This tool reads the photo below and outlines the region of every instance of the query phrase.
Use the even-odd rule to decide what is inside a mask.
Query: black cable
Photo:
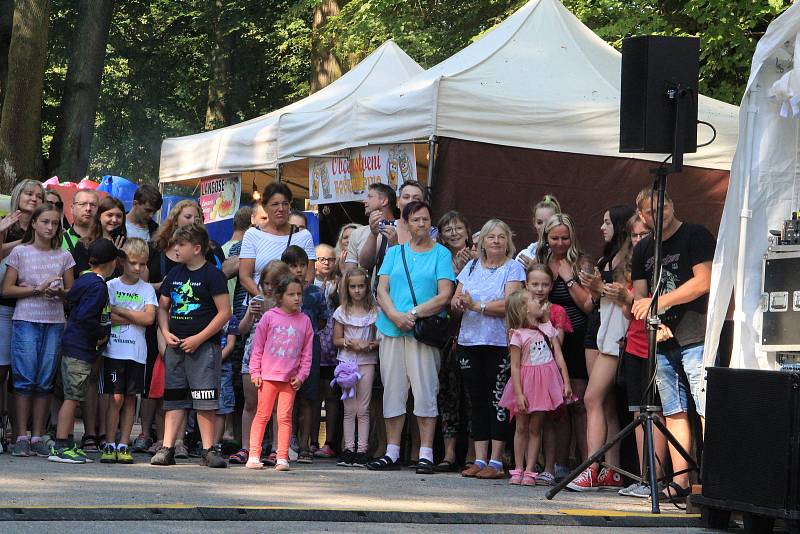
[[[707,143],[697,145],[697,148],[699,148],[707,146],[714,142],[717,136],[717,131],[715,127],[710,123],[705,121],[699,120],[698,119],[697,124],[703,124],[712,129],[713,135],[710,141],[706,142]]]

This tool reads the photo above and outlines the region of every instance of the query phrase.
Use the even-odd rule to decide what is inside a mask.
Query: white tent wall
[[[246,170],[275,170],[278,165],[300,159],[293,154],[315,155],[324,154],[332,150],[349,146],[352,131],[350,118],[352,107],[357,99],[389,89],[420,73],[424,70],[392,41],[387,41],[366,58],[330,85],[302,100],[258,118],[217,130],[183,137],[166,139],[162,144],[159,175],[161,183],[190,181],[205,177]]]
[[[760,310],[763,254],[767,251],[769,230],[781,228],[783,220],[799,207],[798,182],[798,118],[782,118],[779,113],[787,98],[795,95],[800,97],[800,86],[793,79],[792,67],[800,67],[797,37],[800,32],[800,4],[796,3],[770,24],[767,31],[757,45],[748,82],[739,113],[740,130],[742,134],[739,138],[731,170],[729,185],[713,263],[705,351],[706,365],[712,365],[716,355],[723,323],[728,312],[731,298],[735,293],[733,347],[730,366],[739,368],[770,369],[775,365],[760,348],[761,317]],[[784,75],[794,93],[786,93],[786,83],[780,91],[776,84]]]
[[[515,147],[581,154],[619,157],[619,122],[621,55],[584,25],[557,0],[532,0],[477,41],[453,56],[396,88],[375,96],[359,99],[355,109],[355,138],[352,146],[425,138],[431,135]],[[699,118],[715,125],[718,135],[714,143],[686,156],[685,165],[702,168],[729,170],[738,132],[735,106],[701,96],[699,100]],[[629,157],[659,162],[664,157],[654,154],[636,154]],[[697,136],[701,143],[712,136],[707,127],[701,127]]]

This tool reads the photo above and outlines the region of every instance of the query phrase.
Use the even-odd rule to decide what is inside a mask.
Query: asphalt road
[[[662,517],[649,516],[649,503],[608,492],[583,494],[563,492],[550,502],[543,497],[548,488],[508,486],[507,481],[484,481],[463,478],[457,474],[418,476],[411,470],[380,472],[338,467],[331,461],[318,461],[310,465],[293,464],[293,470],[282,474],[273,470],[252,471],[239,466],[216,470],[197,466],[197,460],[189,460],[172,467],[150,467],[147,456],[138,456],[135,465],[82,464],[76,465],[51,463],[42,458],[18,458],[0,454],[0,486],[7,489],[0,494],[0,520],[16,520],[44,526],[43,520],[70,521],[136,520],[174,531],[205,532],[203,521],[214,520],[211,524],[237,531],[243,523],[229,520],[288,521],[288,530],[299,528],[302,521],[312,525],[302,531],[351,532],[393,530],[402,525],[414,531],[420,525],[436,525],[425,531],[442,532],[452,531],[473,532],[455,524],[495,524],[515,533],[515,525],[537,525],[536,531],[547,525],[555,529],[606,526],[614,528],[637,527],[651,533],[653,527],[675,527],[661,532],[696,532],[686,527],[700,527],[700,520],[665,504]],[[56,528],[58,532],[71,532],[76,525],[66,523],[66,529]],[[199,520],[197,530],[188,526]]]

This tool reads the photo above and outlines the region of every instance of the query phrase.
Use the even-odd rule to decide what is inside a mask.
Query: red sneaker
[[[624,487],[623,479],[621,475],[612,469],[608,468],[602,468],[599,473],[597,480],[597,484],[600,489],[618,490]]]
[[[584,470],[581,474],[566,486],[570,490],[579,492],[588,491],[596,491],[599,489],[598,482],[598,471],[596,466],[590,466]]]

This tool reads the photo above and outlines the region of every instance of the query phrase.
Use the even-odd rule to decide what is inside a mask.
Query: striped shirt
[[[573,328],[577,330],[582,328],[586,325],[587,317],[574,301],[571,296],[565,282],[560,277],[556,277],[553,287],[549,295],[549,300],[551,303],[561,305],[566,311]]]

